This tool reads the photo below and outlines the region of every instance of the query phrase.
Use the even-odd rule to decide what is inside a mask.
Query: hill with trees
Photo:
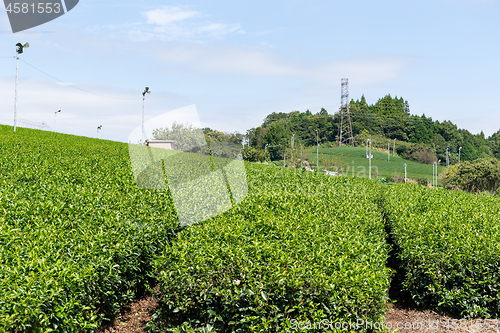
[[[350,113],[355,144],[364,147],[367,137],[377,138],[376,142],[380,142],[380,147],[387,147],[387,141],[396,139],[397,153],[403,157],[429,164],[435,158],[445,161],[447,147],[450,153],[450,164],[457,164],[460,146],[461,159],[470,161],[480,158],[493,157],[500,158],[500,130],[487,139],[483,132],[474,135],[465,129],[461,129],[448,120],[440,122],[429,117],[424,114],[420,116],[411,114],[409,102],[401,97],[393,97],[389,94],[379,99],[375,104],[368,104],[364,95],[358,101],[350,100]],[[273,112],[266,117],[261,126],[250,129],[246,132],[245,138],[246,142],[245,153],[246,158],[250,160],[262,160],[266,153],[272,159],[281,159],[286,148],[290,147],[291,137],[293,133],[295,144],[306,146],[316,145],[316,141],[323,146],[336,145],[338,135],[339,113],[331,114],[322,107],[318,113],[294,111],[289,113]]]

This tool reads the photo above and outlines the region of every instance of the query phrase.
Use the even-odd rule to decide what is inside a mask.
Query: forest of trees
[[[473,134],[464,129],[459,129],[456,125],[449,121],[438,122],[424,115],[420,116],[411,114],[409,103],[401,97],[394,97],[387,95],[373,104],[369,105],[363,95],[360,100],[350,100],[350,111],[353,133],[356,145],[364,145],[368,135],[389,139],[396,139],[398,143],[410,143],[402,152],[408,154],[418,150],[432,151],[438,158],[445,160],[447,146],[451,154],[450,163],[454,164],[458,160],[457,153],[461,146],[461,160],[473,160],[483,157],[493,157],[500,158],[500,130],[487,139],[483,133]],[[295,111],[288,113],[271,113],[264,120],[261,126],[248,130],[245,137],[248,146],[247,153],[252,156],[260,156],[256,151],[267,149],[272,159],[280,158],[284,147],[289,147],[291,134],[295,134],[295,143],[311,146],[316,144],[316,128],[318,132],[318,140],[320,144],[330,143],[335,145],[338,135],[339,113],[330,114],[323,108],[315,114],[308,110],[304,112]]]

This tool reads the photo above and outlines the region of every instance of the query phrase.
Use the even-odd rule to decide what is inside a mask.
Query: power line
[[[80,128],[78,128],[68,122],[62,118],[60,118],[59,117],[58,122],[62,122],[63,123],[68,127],[68,126],[72,128],[70,129],[76,130],[76,133],[81,132],[82,132],[82,129]]]
[[[50,130],[50,126],[49,126],[44,122],[42,122],[40,123],[20,118],[16,120],[21,124],[21,125],[18,127],[20,127],[36,129],[43,130],[47,131]],[[24,126],[20,126],[22,125],[24,125]]]
[[[137,100],[141,98],[132,98],[114,97],[100,94],[89,91],[75,86],[65,82],[45,72],[34,66],[22,59],[19,59],[31,67],[45,75],[63,84],[78,90],[91,94],[102,97],[114,99],[127,100]]]

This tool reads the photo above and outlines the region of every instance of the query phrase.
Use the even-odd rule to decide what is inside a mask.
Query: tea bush
[[[478,195],[441,189],[429,189],[414,185],[389,187],[386,192],[384,208],[387,215],[399,265],[398,269],[402,276],[404,289],[410,292],[417,305],[425,305],[440,310],[445,310],[461,316],[499,317],[500,313],[500,273],[500,199],[487,195]]]
[[[309,172],[247,163],[249,195],[239,206],[210,220],[194,225],[180,233],[178,238],[170,244],[156,264],[162,297],[160,309],[149,326],[152,331],[203,329],[210,327],[219,332],[267,332],[290,331],[293,320],[313,322],[328,319],[347,321],[361,318],[381,322],[385,311],[391,271],[385,265],[389,250],[385,237],[383,217],[375,202],[379,197],[382,185],[363,180],[319,175]]]
[[[14,134],[11,127],[0,126],[0,234],[0,332],[90,332],[99,327],[103,321],[110,318],[149,283],[153,258],[177,232],[178,222],[166,191],[143,190],[134,185],[126,144],[19,128]]]

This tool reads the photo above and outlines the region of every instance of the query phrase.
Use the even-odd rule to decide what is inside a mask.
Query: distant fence
[[[50,131],[54,130],[44,122],[39,123],[37,122],[30,121],[25,119],[17,119],[17,126],[20,127],[34,129],[49,131]]]

